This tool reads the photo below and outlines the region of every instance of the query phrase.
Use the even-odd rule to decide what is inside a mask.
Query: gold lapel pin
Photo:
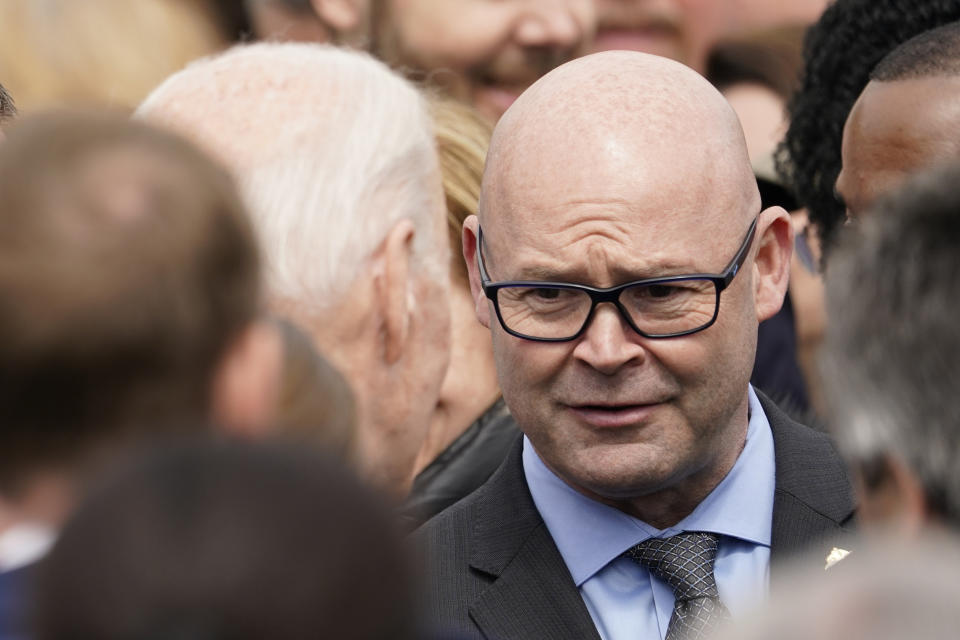
[[[824,571],[828,570],[848,556],[852,552],[841,548],[835,547],[834,546],[826,557]]]

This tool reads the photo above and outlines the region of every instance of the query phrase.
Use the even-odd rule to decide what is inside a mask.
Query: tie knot
[[[718,546],[718,539],[716,535],[702,532],[690,532],[663,539],[649,539],[636,545],[624,554],[669,584],[673,591],[676,599],[680,601],[696,598],[718,598],[718,593],[713,568]]]

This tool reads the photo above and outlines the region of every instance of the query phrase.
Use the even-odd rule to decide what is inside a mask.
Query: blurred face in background
[[[827,4],[827,0],[799,0],[788,2],[774,2],[770,0],[595,0],[597,16],[597,34],[593,50],[598,51],[619,49],[641,51],[677,60],[702,73],[705,69],[710,48],[720,39],[734,33],[789,24],[810,24],[817,20]]]
[[[564,62],[585,53],[594,28],[594,0],[382,0],[375,18],[374,52],[392,65],[423,73],[457,97],[473,103],[486,117],[497,120],[519,94],[546,72]]]
[[[699,71],[704,69],[709,48],[726,27],[730,19],[730,0],[595,0],[597,15],[597,33],[593,50],[598,51],[622,49],[646,52],[680,61]]]
[[[276,41],[321,42],[360,48],[365,47],[369,37],[371,0],[265,0],[246,0],[245,7],[255,35],[257,39]]]
[[[725,0],[731,6],[738,28],[746,30],[786,24],[811,24],[819,19],[830,0],[795,0],[775,2],[768,0]]]

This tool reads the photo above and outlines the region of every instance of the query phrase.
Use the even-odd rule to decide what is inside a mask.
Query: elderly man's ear
[[[481,279],[477,262],[477,236],[479,232],[479,221],[477,216],[473,215],[466,218],[463,225],[462,238],[462,250],[468,273],[471,291],[475,304],[476,314],[479,321],[483,326],[490,328],[490,307],[488,303],[488,299],[482,290]]]
[[[761,212],[754,241],[756,253],[753,268],[754,295],[757,320],[762,321],[774,316],[781,308],[789,283],[789,272],[793,250],[794,234],[789,214],[780,207],[771,207]]]

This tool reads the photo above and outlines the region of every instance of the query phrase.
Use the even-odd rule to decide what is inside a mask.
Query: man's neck
[[[733,467],[745,444],[745,430],[744,437],[731,459],[724,460],[722,464],[698,472],[676,485],[642,496],[621,500],[611,500],[598,496],[594,498],[646,523],[658,529],[662,530],[675,525],[691,514],[696,508],[722,481]]]

